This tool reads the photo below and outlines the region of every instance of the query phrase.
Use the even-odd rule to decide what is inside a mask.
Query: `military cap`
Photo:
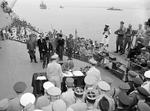
[[[95,103],[96,97],[97,99],[96,95],[96,91],[94,90],[88,90],[86,93],[86,100],[91,103]]]
[[[145,71],[144,75],[146,78],[150,78],[150,69],[149,71]]]
[[[147,61],[147,66],[150,67],[150,61]]]
[[[108,111],[109,107],[110,107],[108,99],[104,96],[99,100],[99,106],[102,111]]]
[[[143,80],[141,78],[137,77],[133,79],[133,82],[136,87],[138,87],[142,85],[143,84]]]
[[[44,111],[40,109],[34,109],[36,110],[32,110],[35,111]]]
[[[46,96],[39,96],[41,97],[37,98],[36,105],[36,107],[41,109],[43,107],[48,106],[50,101],[49,100]]]
[[[145,97],[146,97],[150,96],[150,95],[147,90],[146,90],[142,87],[138,87],[137,90],[139,93],[141,95]]]
[[[133,78],[137,76],[138,76],[138,72],[137,74],[135,71],[129,70],[131,71],[128,71],[129,76],[133,77]]]
[[[94,58],[90,58],[92,59],[89,59],[89,63],[95,65],[97,64],[97,62]]]
[[[74,79],[72,78],[66,78],[66,84],[68,87],[71,86],[69,87],[74,86]]]
[[[24,107],[24,110],[26,111],[33,111],[35,109],[34,104],[30,103],[28,104]]]
[[[110,89],[111,89],[109,84],[108,83],[104,81],[100,81],[99,83],[98,81],[98,87],[103,91],[110,91]]]
[[[1,100],[0,101],[0,111],[2,110],[6,110],[8,107],[9,100],[6,98]]]
[[[109,27],[109,24],[105,24],[106,27]]]
[[[73,108],[69,107],[68,106],[67,111],[74,111]]]
[[[150,111],[150,106],[146,103],[143,101],[139,101],[137,105],[138,110],[141,111]]]
[[[129,84],[127,83],[121,83],[119,87],[120,89],[125,90],[129,90],[130,88]]]
[[[124,92],[120,92],[118,95],[119,102],[123,105],[125,106],[129,106],[131,102],[131,101],[128,95]]]
[[[26,90],[27,86],[26,86],[25,82],[19,82],[15,83],[15,85],[13,87],[14,91],[17,93],[22,93]]]
[[[84,92],[83,88],[79,87],[77,87],[74,89],[74,93],[76,97],[82,97],[84,93]]]
[[[97,81],[97,79],[93,76],[86,76],[84,79],[85,84],[88,85],[95,85]]]
[[[48,81],[44,83],[43,86],[44,89],[47,90],[51,87],[54,87],[54,84],[49,81]]]
[[[26,93],[22,95],[20,99],[20,104],[25,107],[26,106],[31,103],[32,104],[34,104],[36,99],[34,95],[31,93]]]
[[[65,102],[61,99],[54,101],[53,105],[52,106],[54,111],[66,111],[66,109],[67,107]]]
[[[52,87],[48,89],[47,92],[50,96],[58,96],[62,93],[61,92],[60,88],[56,87]]]
[[[51,59],[57,59],[58,57],[58,56],[55,52],[54,55],[51,56]]]
[[[122,21],[119,23],[124,24],[124,22]]]

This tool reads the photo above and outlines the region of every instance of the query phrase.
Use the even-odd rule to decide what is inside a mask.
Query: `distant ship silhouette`
[[[108,8],[107,10],[118,11],[122,11],[122,9],[111,7],[112,8]]]
[[[64,8],[61,4],[60,7],[60,8]]]
[[[47,9],[47,5],[42,2],[40,5],[40,9]]]

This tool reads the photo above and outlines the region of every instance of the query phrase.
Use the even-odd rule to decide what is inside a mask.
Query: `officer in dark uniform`
[[[126,30],[124,26],[124,22],[122,20],[120,23],[120,28],[116,31],[115,32],[116,36],[117,35],[116,45],[116,49],[115,53],[119,53],[117,52],[123,53],[123,48],[124,38]]]
[[[39,50],[40,58],[41,62],[43,59],[43,57],[44,53],[43,55],[44,51],[43,53],[44,47],[44,41],[46,41],[42,38],[43,36],[44,35],[40,35],[40,39],[38,39],[37,43]]]
[[[43,51],[43,58],[44,56],[43,61],[43,68],[45,68],[49,62],[50,58],[53,54],[53,47],[50,41],[49,42],[49,37],[46,37],[45,42],[43,44],[43,48],[44,46]]]
[[[63,60],[63,56],[64,48],[65,41],[62,37],[62,34],[58,34],[58,38],[57,43],[56,52],[59,56],[59,60],[62,61]]]

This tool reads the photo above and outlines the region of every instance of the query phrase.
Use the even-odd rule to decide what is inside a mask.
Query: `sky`
[[[53,6],[62,4],[66,6],[78,6],[82,7],[80,6],[86,7],[84,6],[91,7],[108,7],[113,6],[121,8],[150,8],[150,0],[17,0],[17,2],[22,3],[20,2],[25,3],[29,3],[33,4],[32,3],[44,1],[46,3],[53,5]],[[11,5],[12,1],[16,1],[14,0],[7,0]]]

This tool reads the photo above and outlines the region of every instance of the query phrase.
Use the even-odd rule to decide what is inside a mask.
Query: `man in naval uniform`
[[[82,88],[78,87],[76,87],[74,91],[75,99],[76,102],[68,107],[73,109],[73,111],[86,111],[87,109],[87,104],[84,102],[83,98],[84,90]]]
[[[96,78],[98,82],[100,79],[101,81],[101,74],[100,69],[99,71],[96,67],[97,63],[95,59],[93,58],[92,57],[89,61],[89,62],[92,66],[91,67],[87,72],[86,75],[88,76],[92,76]]]
[[[49,97],[49,101],[50,99],[49,105],[46,106],[41,108],[43,111],[53,111],[53,107],[52,104],[56,101],[60,99],[61,94],[61,90],[59,88],[55,87],[51,87],[47,90],[47,94]]]
[[[114,52],[119,53],[117,52],[123,53],[123,50],[124,38],[126,30],[124,26],[124,22],[122,20],[120,23],[120,28],[116,31],[115,32],[116,36],[117,34],[116,47],[116,51]]]
[[[0,101],[0,111],[7,111],[9,101],[10,100],[6,98],[1,100]]]
[[[74,86],[74,79],[72,78],[67,78],[66,81],[67,91],[63,93],[62,94],[62,98],[65,102],[68,108],[70,105],[71,105],[75,103],[74,92],[73,90]]]
[[[20,104],[20,99],[22,95],[26,89],[27,87],[25,83],[23,82],[19,82],[15,83],[15,85],[13,87],[13,88],[17,95],[18,96],[14,98],[9,101],[7,111],[21,111],[23,109],[21,105]]]
[[[56,87],[61,88],[62,74],[62,72],[61,65],[57,63],[58,55],[56,54],[54,54],[51,58],[52,61],[48,64],[47,71],[48,80],[52,82]]]

